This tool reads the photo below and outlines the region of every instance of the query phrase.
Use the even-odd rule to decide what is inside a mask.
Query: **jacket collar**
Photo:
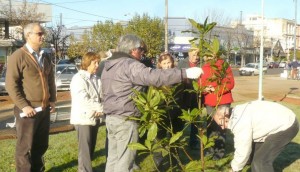
[[[114,52],[111,57],[106,60],[112,60],[124,57],[130,58],[134,58],[132,56],[126,53],[122,52]]]

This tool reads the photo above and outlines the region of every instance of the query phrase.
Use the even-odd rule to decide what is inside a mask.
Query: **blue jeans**
[[[126,117],[110,115],[107,115],[106,118],[107,135],[108,141],[108,154],[105,171],[112,172],[129,172],[133,171],[136,166],[135,165],[136,150],[131,150],[126,146],[130,143],[138,143],[138,125],[136,121],[126,120]]]

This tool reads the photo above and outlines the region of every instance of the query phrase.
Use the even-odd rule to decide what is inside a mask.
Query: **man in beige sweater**
[[[32,23],[24,26],[24,35],[26,39],[26,44],[21,48],[17,50],[10,56],[8,60],[6,80],[6,88],[15,105],[14,110],[14,114],[16,118],[16,123],[17,139],[15,159],[16,161],[16,171],[22,171],[26,172],[35,171],[45,171],[43,156],[48,147],[50,123],[50,112],[55,112],[56,90],[53,68],[50,57],[49,57],[40,49],[44,39],[44,29],[37,23]]]

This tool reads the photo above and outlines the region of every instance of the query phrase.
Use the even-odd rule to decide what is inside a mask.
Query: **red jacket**
[[[210,61],[205,63],[202,67],[202,69],[204,73],[198,81],[199,86],[204,89],[205,87],[210,86],[210,85],[214,87],[215,91],[212,93],[202,92],[204,97],[204,104],[209,106],[213,106],[232,103],[233,99],[231,91],[234,87],[234,79],[232,71],[230,66],[224,67],[226,66],[223,67],[225,72],[219,72],[217,71],[222,71],[222,65],[227,64],[222,59],[218,59],[215,63]],[[222,73],[226,73],[224,77],[222,77]],[[214,70],[217,69],[219,70]]]

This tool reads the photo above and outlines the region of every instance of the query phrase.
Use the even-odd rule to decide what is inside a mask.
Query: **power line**
[[[109,19],[112,20],[119,20],[120,22],[121,19],[112,18],[110,17],[102,16],[95,14],[90,13],[77,10],[62,6],[52,3],[47,2],[42,0],[40,0],[40,1],[50,5],[52,5],[62,8],[66,9],[80,13],[84,14],[98,17],[103,18]]]
[[[58,4],[62,4],[71,3],[84,2],[93,1],[97,1],[95,0],[86,0],[84,1],[73,1],[67,2],[55,3]]]

